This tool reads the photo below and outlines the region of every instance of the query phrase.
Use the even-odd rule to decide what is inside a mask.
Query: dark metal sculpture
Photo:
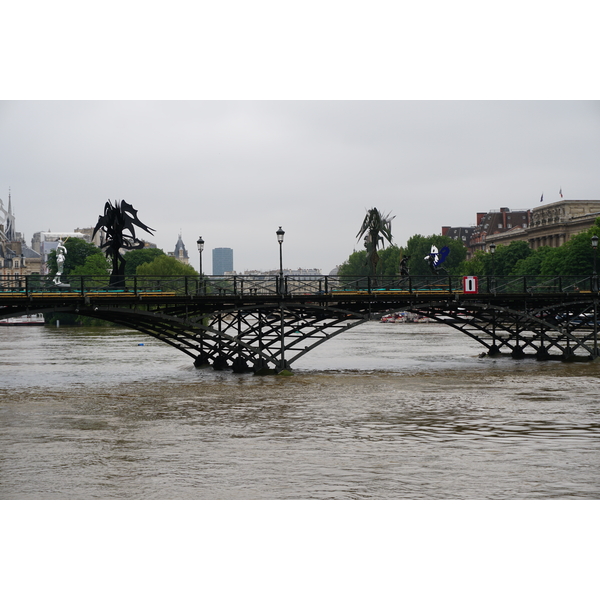
[[[116,200],[113,206],[110,200],[105,203],[104,214],[100,216],[94,229],[93,236],[101,229],[105,232],[105,241],[100,247],[105,250],[106,255],[112,262],[113,268],[110,280],[111,286],[124,285],[125,261],[120,252],[121,249],[130,250],[143,248],[145,243],[135,237],[135,225],[152,235],[154,230],[142,223],[137,216],[137,211],[130,204],[123,200]]]
[[[391,244],[392,243],[391,222],[394,217],[390,217],[390,214],[384,215],[376,208],[372,208],[367,213],[357,237],[359,238],[366,233],[364,240],[364,244],[367,252],[366,260],[369,267],[369,274],[376,277],[377,265],[379,258],[377,251],[379,244],[384,245],[384,240]]]

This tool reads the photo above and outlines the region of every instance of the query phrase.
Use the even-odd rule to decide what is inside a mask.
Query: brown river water
[[[116,328],[3,327],[0,336],[0,499],[457,499],[600,499],[600,361],[573,364],[527,360],[478,358],[484,347],[447,326],[434,324],[384,324],[375,322],[362,325],[325,343],[294,364],[294,376],[278,377],[195,369],[187,355],[137,332]]]

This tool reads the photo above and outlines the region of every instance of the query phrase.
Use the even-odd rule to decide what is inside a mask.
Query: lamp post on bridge
[[[200,236],[197,241],[197,246],[199,253],[199,267],[200,283],[202,280],[202,255],[204,246],[204,242],[201,236]]]
[[[594,235],[591,239],[591,241],[593,252],[593,263],[592,284],[592,292],[598,292],[598,285],[597,262],[598,236]]]
[[[277,237],[277,240],[279,244],[279,260],[280,264],[279,273],[279,292],[282,296],[284,293],[283,273],[282,252],[282,246],[285,232],[283,230],[281,226],[280,226],[276,233]]]
[[[491,269],[492,277],[491,275],[492,292],[495,292],[495,267],[494,258],[495,254],[496,246],[493,242],[489,247],[490,252],[492,257],[491,265]]]
[[[279,373],[284,372],[287,366],[285,359],[285,334],[284,305],[282,300],[280,303],[280,360]],[[279,271],[279,294],[283,297],[285,290],[283,275],[282,248],[285,233],[280,225],[276,233],[279,246],[279,258],[280,262]]]

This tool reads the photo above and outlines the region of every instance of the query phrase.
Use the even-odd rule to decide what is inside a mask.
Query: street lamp
[[[282,295],[284,291],[283,278],[283,274],[282,251],[282,246],[285,232],[283,230],[281,226],[280,226],[276,233],[277,237],[277,240],[279,244],[279,249],[280,267],[279,271],[280,281],[279,283],[280,289],[279,291]]]
[[[593,252],[593,262],[592,285],[592,292],[598,292],[598,286],[597,263],[598,236],[594,235],[591,239],[591,241]]]
[[[202,275],[202,254],[204,246],[204,242],[201,236],[200,236],[197,241],[197,246],[199,253],[199,263],[200,269],[199,271],[201,277]]]
[[[492,291],[496,292],[495,291],[495,281],[494,279],[495,273],[494,254],[495,256],[496,245],[492,242],[489,247],[490,252],[492,256],[491,272],[492,274]]]

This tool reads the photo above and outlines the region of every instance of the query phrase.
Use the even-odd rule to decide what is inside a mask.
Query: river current
[[[433,324],[385,324],[373,322],[358,327],[321,345],[294,364],[294,376],[259,376],[194,368],[188,356],[143,334],[119,328],[3,327],[0,337],[0,499],[599,499],[600,491],[600,363],[565,363],[478,357],[484,347],[448,326]]]

